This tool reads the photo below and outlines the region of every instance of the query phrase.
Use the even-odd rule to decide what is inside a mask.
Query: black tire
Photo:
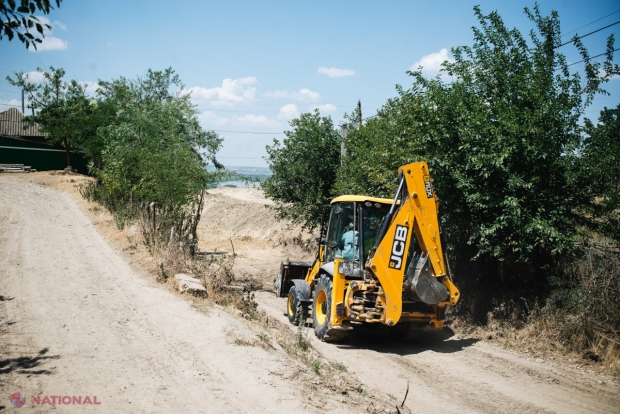
[[[325,275],[321,275],[316,283],[314,292],[312,316],[313,314],[313,325],[315,334],[320,340],[325,341],[329,326],[329,322],[331,317],[332,283],[332,281]]]
[[[295,285],[291,286],[291,287],[287,296],[287,316],[290,323],[294,325],[298,325],[301,319],[299,313],[301,309],[299,298],[296,289]]]
[[[411,329],[412,325],[411,323],[404,322],[400,322],[395,325],[391,327],[388,327],[389,332],[392,339],[396,341],[401,341],[405,339],[408,335]]]

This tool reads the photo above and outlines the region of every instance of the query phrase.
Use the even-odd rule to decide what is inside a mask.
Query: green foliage
[[[126,220],[141,217],[147,243],[155,246],[168,244],[177,239],[194,249],[197,241],[196,228],[200,215],[204,189],[217,178],[205,169],[208,160],[221,167],[214,156],[223,142],[213,131],[204,131],[199,124],[196,111],[191,103],[189,95],[182,93],[183,86],[171,68],[162,72],[149,70],[145,78],[132,81],[122,78],[109,82],[100,81],[99,96],[95,119],[101,124],[97,130],[98,143],[102,148],[100,155],[100,166],[91,163],[91,171],[98,180],[98,184],[84,190],[85,195],[103,204],[114,214],[122,226]]]
[[[410,72],[414,82],[409,90],[397,87],[399,96],[388,101],[373,120],[347,136],[345,143],[348,153],[339,172],[335,189],[337,193],[353,192],[381,196],[392,196],[395,189],[397,167],[424,158],[429,164],[437,192],[441,198],[442,221],[452,251],[467,259],[476,258],[493,262],[492,273],[508,272],[516,278],[523,267],[512,267],[513,263],[537,267],[545,266],[553,256],[570,250],[574,243],[577,227],[593,227],[596,217],[583,214],[599,194],[590,186],[584,186],[578,165],[583,143],[580,120],[593,97],[618,68],[610,63],[613,56],[613,35],[608,42],[607,60],[603,66],[589,61],[587,50],[575,39],[575,43],[586,62],[585,77],[569,72],[565,57],[556,49],[561,43],[558,13],[543,18],[536,7],[525,12],[535,26],[528,42],[517,29],[508,29],[496,11],[484,16],[476,6],[480,28],[474,28],[474,45],[453,48],[454,62],[444,62],[442,72],[452,79],[447,83],[439,76],[433,79],[425,79],[420,71]]]
[[[102,153],[103,169],[96,169],[95,173],[111,198],[121,200],[133,194],[133,201],[154,202],[161,205],[184,205],[194,198],[197,192],[205,188],[208,178],[201,152],[205,150],[212,159],[222,143],[215,133],[203,131],[199,124],[188,95],[183,95],[179,92],[171,93],[168,89],[173,85],[180,86],[178,78],[169,70],[165,72],[149,72],[146,79],[133,82],[122,78],[111,83],[100,82],[103,97],[102,105],[111,104],[117,108],[115,122],[97,129],[99,136],[103,138],[104,146]]]
[[[50,70],[36,69],[43,75],[44,79],[42,83],[33,83],[28,81],[28,76],[21,72],[16,73],[14,79],[8,75],[7,79],[11,84],[24,90],[29,97],[29,107],[37,111],[34,116],[27,116],[23,119],[27,125],[37,124],[49,143],[62,145],[67,151],[67,167],[71,166],[70,149],[78,149],[94,135],[94,129],[90,119],[93,109],[92,103],[86,96],[85,87],[74,80],[67,82],[63,80],[65,72],[62,68],[56,69],[50,66]]]
[[[47,24],[42,24],[38,18],[33,14],[38,11],[47,14],[53,9],[51,0],[0,0],[0,41],[6,36],[11,41],[16,34],[18,38],[28,49],[31,44],[37,50],[37,43],[41,43],[44,36],[44,27],[51,31],[51,26]],[[59,7],[62,0],[55,0],[56,6]]]
[[[279,218],[289,219],[295,222],[302,222],[306,228],[313,229],[320,225],[324,206],[329,204],[340,158],[340,134],[335,130],[330,117],[321,117],[319,111],[301,114],[299,118],[293,120],[289,123],[294,130],[285,132],[287,137],[281,142],[275,139],[272,146],[267,146],[267,161],[272,172],[272,176],[266,179],[262,184],[265,195],[275,201]]]
[[[582,174],[584,178],[584,185],[592,186],[595,193],[601,196],[590,205],[588,213],[599,219],[593,222],[598,225],[596,231],[617,241],[620,240],[620,105],[614,109],[604,109],[601,114],[597,125],[586,119],[586,130],[587,134],[582,152],[581,162]]]

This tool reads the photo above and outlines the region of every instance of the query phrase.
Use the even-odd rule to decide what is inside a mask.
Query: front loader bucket
[[[449,294],[446,286],[438,281],[431,275],[429,265],[428,254],[422,253],[417,260],[414,258],[408,268],[405,276],[404,289],[406,296],[412,300],[420,301],[430,305],[435,305],[448,299]]]

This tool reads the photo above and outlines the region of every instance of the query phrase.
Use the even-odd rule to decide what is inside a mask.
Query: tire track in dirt
[[[529,361],[510,352],[483,342],[455,337],[448,328],[442,331],[424,330],[412,332],[404,343],[395,344],[390,342],[388,334],[381,326],[361,333],[354,333],[348,341],[342,344],[329,344],[317,341],[311,328],[306,328],[306,332],[312,343],[324,356],[345,364],[363,383],[398,399],[402,397],[408,380],[410,389],[406,404],[412,412],[495,413],[499,412],[514,413],[607,413],[616,412],[620,406],[620,394],[617,385],[599,385],[594,379],[583,379],[569,368]],[[283,322],[287,320],[284,314],[286,300],[266,291],[257,293],[256,297],[262,309]]]

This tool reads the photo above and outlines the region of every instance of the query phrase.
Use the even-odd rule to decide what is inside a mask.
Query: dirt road
[[[8,397],[17,391],[26,396],[27,411],[54,411],[50,405],[31,405],[31,396],[96,396],[100,406],[56,405],[61,412],[203,413],[318,412],[317,408],[308,406],[295,382],[283,380],[279,374],[295,365],[283,352],[270,352],[259,347],[241,347],[230,344],[235,338],[254,335],[241,323],[223,311],[215,309],[208,315],[197,312],[185,301],[151,280],[136,273],[124,259],[107,244],[69,194],[34,184],[22,177],[0,176],[0,333],[2,337],[0,353],[0,409],[13,409]],[[348,412],[344,404],[331,404],[333,412]]]
[[[35,184],[25,177],[0,176],[0,409],[13,409],[8,396],[18,391],[26,397],[27,412],[201,412],[205,413],[284,412],[364,412],[364,406],[346,404],[346,398],[327,388],[313,387],[312,402],[303,395],[304,384],[285,375],[300,368],[283,350],[234,345],[234,339],[256,337],[241,321],[214,307],[208,314],[198,311],[187,301],[132,267],[127,256],[116,250],[103,238],[71,194]],[[548,412],[567,413],[620,413],[620,386],[608,378],[552,360],[533,360],[487,343],[455,336],[448,330],[411,336],[405,343],[395,344],[379,339],[380,332],[359,333],[343,346],[317,342],[309,331],[313,345],[324,355],[347,366],[347,374],[364,383],[367,389],[382,393],[387,399],[400,400],[409,381],[410,389],[406,404],[411,412],[446,413]],[[219,234],[207,226],[210,239],[203,238],[204,249],[234,240],[241,259],[245,258],[248,273],[254,260],[266,285],[280,258],[294,252],[281,248],[282,240],[274,236],[258,240],[244,232],[240,217],[235,218],[236,231]],[[32,405],[31,396],[96,396],[101,405]],[[245,206],[242,197],[231,198],[219,219],[247,210],[246,227],[261,228],[249,218],[257,213],[260,196]],[[257,301],[269,315],[285,322],[283,300],[266,291],[257,293]],[[212,225],[217,221],[216,202],[206,216]],[[268,218],[259,215],[263,227]],[[276,257],[256,252],[275,252]]]
[[[389,334],[377,328],[353,335],[346,342],[336,345],[318,341],[311,328],[307,328],[307,334],[315,348],[346,365],[351,373],[389,396],[401,397],[408,381],[411,389],[405,405],[413,412],[436,413],[614,413],[620,412],[620,387],[605,377],[603,382],[600,376],[568,367],[553,360],[527,358],[480,341],[455,336],[449,328],[439,331],[428,330],[411,333],[403,343],[395,344],[389,340]],[[277,298],[271,292],[260,292],[256,299],[268,313],[284,322],[285,299]]]

